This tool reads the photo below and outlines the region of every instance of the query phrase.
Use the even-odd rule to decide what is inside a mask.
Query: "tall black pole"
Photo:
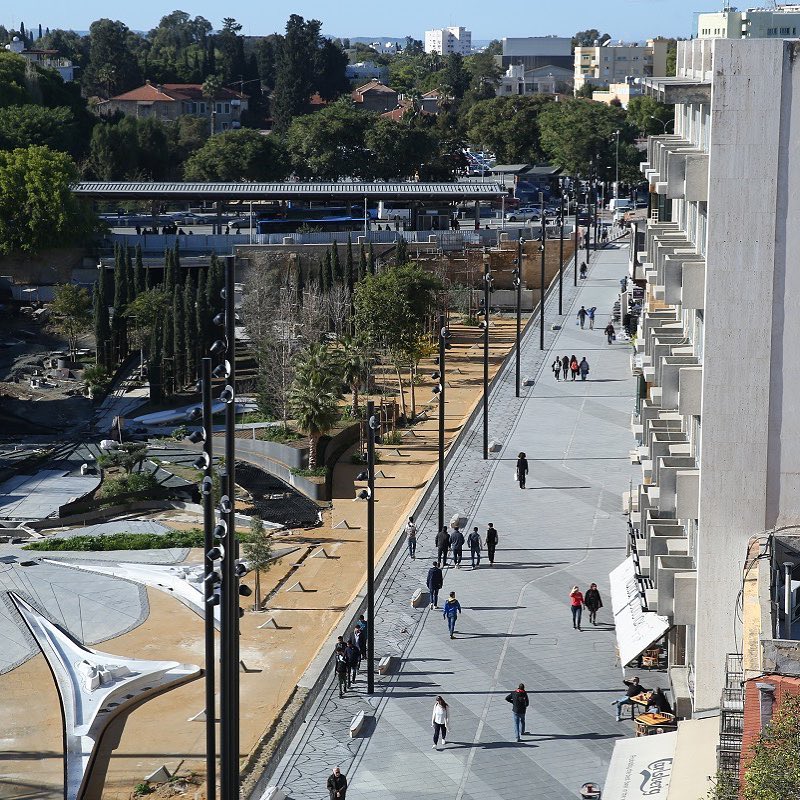
[[[221,589],[221,669],[220,701],[221,715],[220,748],[221,797],[225,800],[237,800],[240,796],[239,769],[239,596],[236,563],[238,556],[238,543],[235,527],[235,297],[235,258],[231,256],[225,258],[225,317],[226,357],[229,367],[227,381],[234,394],[226,403],[225,458],[225,472],[224,492],[229,501],[221,513],[227,527]]]
[[[561,189],[561,197],[559,217],[560,232],[559,239],[559,282],[558,305],[558,313],[560,317],[563,313],[563,278],[564,256],[564,192],[562,184]]]
[[[491,281],[489,265],[487,261],[484,265],[484,311],[483,352],[483,459],[487,461],[489,454],[489,425],[488,416],[489,412],[488,405],[489,381],[489,320],[490,314],[489,309]]]
[[[374,414],[374,401],[367,401],[367,462],[368,484],[367,531],[367,624],[367,689],[368,695],[374,693],[374,676],[375,670],[374,649],[375,609],[374,576],[374,552],[375,546],[374,497],[375,431],[377,424]]]
[[[579,249],[579,227],[578,223],[579,217],[579,202],[578,189],[576,185],[575,194],[575,216],[574,239],[574,266],[573,285],[577,287],[578,271]]]
[[[540,277],[540,307],[539,311],[540,321],[540,350],[544,351],[545,331],[545,267],[546,245],[546,222],[544,212],[544,203],[543,194],[540,193],[541,233],[541,254]]]
[[[514,283],[516,291],[516,335],[515,358],[515,391],[516,397],[520,397],[521,383],[521,354],[520,350],[521,340],[521,297],[522,275],[523,243],[524,241],[521,236],[518,240],[518,253],[516,271],[515,269]]]
[[[204,599],[205,693],[206,723],[206,771],[207,781],[206,794],[207,800],[216,800],[216,710],[215,691],[216,669],[215,644],[215,608],[214,601],[215,579],[215,562],[206,555],[204,559]],[[213,424],[211,390],[211,378],[212,358],[204,357],[201,363],[202,410],[204,431],[204,452],[207,458],[204,474],[204,481],[202,497],[203,505],[204,537],[205,554],[209,553],[215,545],[213,533],[214,524],[213,469]]]
[[[445,391],[446,387],[445,366],[445,349],[446,340],[445,335],[446,331],[445,316],[440,314],[439,319],[439,368],[440,382],[439,405],[438,480],[438,527],[437,534],[444,526],[444,474],[445,470],[444,453],[445,413]]]

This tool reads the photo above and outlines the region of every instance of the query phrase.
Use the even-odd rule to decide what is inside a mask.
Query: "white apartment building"
[[[74,80],[74,72],[75,68],[70,60],[60,56],[58,50],[27,49],[21,40],[15,36],[10,43],[5,45],[5,50],[12,52],[23,57],[30,62],[46,69],[52,69],[59,73],[64,82],[70,82]]]
[[[800,36],[800,5],[795,4],[777,6],[773,8],[753,8],[742,11],[732,9],[709,13],[698,14],[697,37],[702,39],[715,38],[792,38]]]
[[[513,95],[522,96],[534,94],[566,94],[572,92],[572,72],[562,67],[549,66],[528,70],[522,65],[510,65],[502,77],[495,89],[497,96],[509,96]]]
[[[675,107],[675,134],[651,137],[643,169],[651,190],[651,217],[632,250],[631,275],[644,286],[644,306],[634,353],[634,368],[640,375],[640,398],[633,422],[643,480],[631,493],[630,544],[648,622],[654,632],[667,630],[670,684],[679,717],[717,709],[726,680],[726,654],[742,652],[741,606],[747,544],[775,528],[800,524],[800,418],[796,407],[800,389],[800,274],[793,263],[800,248],[800,140],[791,135],[796,115],[800,124],[800,75],[793,67],[800,53],[799,42],[763,39],[748,41],[718,38],[678,42],[677,77],[645,79],[645,92]]]
[[[426,53],[438,53],[442,55],[448,55],[452,53],[457,53],[463,56],[469,55],[472,51],[471,32],[462,27],[449,27],[425,31],[424,49]]]
[[[634,79],[666,74],[667,41],[649,39],[645,44],[614,42],[609,40],[602,45],[586,47],[576,47],[574,51],[574,87],[577,92],[586,84],[596,87],[607,87],[612,84],[625,82],[629,78]]]

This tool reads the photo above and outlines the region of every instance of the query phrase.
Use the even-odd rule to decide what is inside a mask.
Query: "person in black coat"
[[[366,658],[367,654],[367,639],[366,635],[362,629],[357,626],[353,631],[350,642],[351,641],[358,652],[359,656],[359,668],[360,666],[360,660]]]
[[[596,625],[596,615],[598,610],[604,606],[596,583],[592,583],[584,595],[584,605],[589,613],[589,620],[591,624]]]
[[[512,711],[513,715],[516,739],[517,742],[521,741],[522,734],[525,733],[525,717],[529,703],[529,699],[523,683],[520,683],[518,689],[506,696],[506,701],[512,704]]]
[[[426,584],[428,589],[430,601],[430,608],[438,608],[438,594],[443,585],[443,574],[438,562],[433,562],[433,566],[428,571],[426,580]]]
[[[344,655],[348,665],[348,675],[347,688],[349,689],[356,678],[361,657],[360,651],[357,650],[353,641],[352,640],[347,643],[344,653]]]
[[[521,489],[525,489],[526,481],[526,477],[529,470],[526,454],[523,452],[519,452],[516,468],[516,478]]]
[[[486,533],[485,540],[490,564],[494,563],[495,550],[498,543],[499,537],[497,530],[494,528],[493,523],[488,523],[488,527]]]
[[[647,711],[655,711],[658,713],[665,713],[672,714],[672,707],[662,689],[657,686],[651,693],[648,700]]]
[[[450,546],[450,538],[447,526],[444,526],[435,539],[435,544],[437,548],[439,564],[443,567],[447,567],[447,557]]]
[[[331,800],[345,800],[347,787],[348,786],[346,776],[340,772],[340,768],[336,766],[327,781],[327,787],[329,794]]]

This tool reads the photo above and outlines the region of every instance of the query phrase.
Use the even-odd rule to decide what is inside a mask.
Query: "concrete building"
[[[214,133],[232,129],[238,129],[241,125],[241,115],[248,109],[248,100],[246,95],[224,87],[219,90],[213,99],[206,98],[201,84],[172,84],[156,85],[147,80],[144,85],[100,103],[97,108],[99,114],[110,114],[118,111],[124,114],[141,118],[153,117],[163,121],[173,121],[182,116],[188,115],[205,117],[213,121]]]
[[[375,78],[382,82],[388,80],[389,74],[388,67],[380,65],[373,61],[365,61],[352,64],[348,64],[345,68],[345,76],[350,80],[368,80]]]
[[[472,51],[471,32],[462,27],[449,27],[425,31],[424,48],[425,53],[438,53],[442,55],[457,53],[463,56],[469,55]]]
[[[697,37],[702,39],[715,38],[793,38],[800,35],[800,4],[788,4],[767,8],[752,8],[741,11],[732,8],[718,12],[702,13],[698,14]]]
[[[574,51],[574,87],[577,92],[586,84],[598,87],[607,87],[611,84],[624,82],[628,78],[640,78],[666,74],[667,41],[650,39],[644,44],[606,41],[603,45],[587,47],[576,47]]]
[[[800,212],[800,146],[790,134],[798,108],[800,77],[793,69],[800,43],[777,40],[702,39],[678,43],[677,77],[645,79],[645,91],[662,102],[675,105],[675,134],[650,138],[643,170],[651,187],[652,212],[642,241],[634,248],[631,274],[645,286],[644,311],[634,354],[643,387],[633,428],[639,439],[642,480],[633,497],[631,539],[647,609],[662,617],[669,630],[669,673],[676,706],[682,716],[717,708],[726,682],[726,656],[739,648],[734,612],[743,586],[743,569],[750,540],[780,526],[799,524],[800,422],[795,412],[800,373],[794,356],[800,346],[800,278],[792,263],[800,243],[800,232],[794,222]]]
[[[592,99],[596,102],[602,102],[608,104],[617,103],[626,110],[631,98],[642,95],[642,90],[640,85],[635,82],[635,79],[630,78],[623,82],[609,84],[608,88],[594,91],[592,93]]]
[[[527,70],[532,70],[544,67],[558,67],[572,70],[572,48],[571,39],[553,36],[540,36],[519,38],[505,37],[502,41],[502,54],[496,57],[499,65],[505,70],[512,66],[522,66]]]
[[[552,66],[546,66],[528,70],[522,65],[510,65],[496,87],[496,96],[503,96],[541,94],[564,94],[572,92],[572,71],[562,67]]]
[[[356,89],[351,94],[354,103],[362,110],[383,113],[397,108],[399,97],[397,92],[376,79],[374,79]]]
[[[21,40],[15,36],[10,43],[5,45],[6,50],[21,56],[30,62],[40,67],[57,71],[65,82],[70,82],[74,80],[74,72],[75,68],[70,60],[59,55],[58,50],[27,49]]]

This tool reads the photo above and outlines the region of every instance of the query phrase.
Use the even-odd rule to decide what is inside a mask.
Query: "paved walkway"
[[[376,616],[376,653],[401,656],[399,670],[376,682],[376,695],[366,697],[363,672],[350,696],[341,701],[332,684],[324,691],[269,783],[283,786],[294,800],[326,798],[325,779],[336,763],[350,779],[349,800],[424,798],[435,800],[517,800],[522,796],[545,800],[573,799],[583,781],[603,781],[616,737],[631,735],[630,722],[617,724],[609,702],[620,694],[621,669],[616,658],[607,573],[624,559],[625,530],[620,497],[631,479],[629,418],[634,396],[627,344],[608,346],[603,335],[627,260],[627,245],[598,253],[580,287],[565,286],[565,323],[561,332],[546,331],[546,352],[540,353],[538,327],[529,329],[522,351],[523,375],[536,377],[536,385],[515,399],[513,359],[493,393],[490,404],[491,437],[502,443],[502,451],[488,462],[481,459],[481,418],[468,430],[448,470],[446,520],[459,511],[483,533],[489,521],[499,529],[500,541],[495,565],[446,570],[443,594],[455,590],[464,610],[455,640],[449,640],[441,611],[411,609],[409,597],[423,582],[432,558],[436,516],[435,498],[424,510],[417,560],[400,557],[381,589]],[[597,627],[572,628],[567,594],[575,583],[583,590],[596,581],[606,604]],[[549,369],[556,353],[586,357],[592,368],[587,382],[556,383]],[[506,694],[524,681],[532,699],[524,742],[516,744]],[[446,749],[433,751],[430,722],[433,698],[441,693],[450,705],[451,728]],[[514,483],[514,460],[521,449],[527,452],[531,470],[525,492]],[[581,304],[598,307],[597,328],[593,331],[577,328],[574,315]],[[360,710],[375,716],[363,737],[349,739],[349,719]],[[549,299],[547,319],[555,319],[557,296]]]

